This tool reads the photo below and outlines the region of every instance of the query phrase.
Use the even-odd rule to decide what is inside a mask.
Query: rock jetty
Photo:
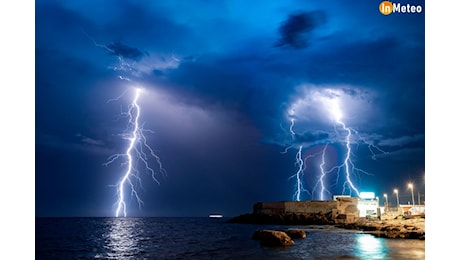
[[[402,239],[418,239],[425,240],[425,218],[411,218],[407,219],[402,217],[396,217],[396,218],[380,220],[374,220],[360,219],[354,223],[344,224],[339,224],[335,226],[342,228],[357,230],[361,230],[365,233],[371,234],[377,237],[389,238]]]
[[[390,218],[374,219],[358,218],[354,221],[350,223],[337,223],[331,216],[331,214],[325,214],[321,213],[311,214],[286,213],[278,214],[259,214],[249,213],[238,216],[227,221],[229,223],[259,224],[270,225],[330,225],[341,228],[348,229],[359,230],[377,237],[401,239],[425,239],[425,216],[416,218],[405,218],[401,216]]]

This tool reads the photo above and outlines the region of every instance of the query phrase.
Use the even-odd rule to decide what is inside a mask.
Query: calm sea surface
[[[326,226],[301,226],[291,227],[260,225],[232,224],[224,222],[228,219],[190,218],[36,218],[35,229],[35,253],[36,259],[266,259],[425,259],[425,240],[392,239],[376,238],[368,234]],[[275,248],[261,247],[258,241],[251,240],[253,232],[260,229],[286,229],[297,228],[304,229],[307,233],[307,238],[295,240],[295,245],[283,248]]]

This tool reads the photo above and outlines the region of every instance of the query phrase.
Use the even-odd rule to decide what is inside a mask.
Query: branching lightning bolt
[[[125,189],[129,188],[132,197],[136,198],[137,203],[140,209],[143,203],[136,189],[137,186],[142,187],[140,172],[139,167],[146,171],[157,184],[161,184],[156,177],[157,173],[150,165],[150,161],[153,160],[156,162],[159,173],[166,175],[166,172],[159,157],[149,145],[146,138],[145,133],[153,131],[144,128],[139,122],[141,114],[141,108],[138,102],[142,89],[140,88],[135,88],[134,97],[129,106],[126,112],[122,111],[121,115],[128,117],[128,125],[125,132],[122,134],[122,138],[128,140],[128,146],[125,153],[111,155],[103,165],[107,166],[121,158],[125,159],[121,165],[126,167],[126,170],[116,185],[118,198],[115,204],[116,206],[115,216],[119,217],[122,212],[125,218],[127,215],[127,194]],[[111,68],[116,71],[127,71],[132,73],[136,72],[133,66],[126,61],[121,52],[117,51],[115,45],[105,45],[97,42],[82,29],[82,31],[91,41],[96,47],[101,48],[107,51],[118,58],[119,65]],[[126,89],[118,98],[111,99],[107,102],[118,100],[128,92]],[[124,81],[131,82],[130,78],[118,75],[119,79]]]
[[[300,201],[300,195],[302,191],[304,191],[302,179],[303,179],[304,171],[304,164],[302,156],[302,145],[301,145],[298,150],[297,154],[296,155],[296,164],[298,167],[298,169],[295,175],[291,176],[289,179],[293,178],[294,176],[296,179],[296,189],[294,195],[294,197],[296,201]]]
[[[323,151],[313,154],[311,154],[303,158],[302,151],[303,153],[303,145],[300,145],[296,154],[296,160],[297,172],[288,179],[292,179],[295,178],[296,182],[295,185],[295,189],[293,199],[300,202],[301,193],[306,192],[313,197],[316,189],[319,184],[320,186],[320,199],[324,200],[326,192],[330,193],[326,188],[324,181],[325,176],[333,170],[325,171],[324,166],[326,162],[325,159],[325,155],[327,147],[327,143],[322,150]],[[306,166],[306,162],[310,159],[315,157],[320,154],[322,155],[322,162],[320,166],[321,174],[320,178],[313,188],[311,193],[304,188],[303,180]],[[291,135],[292,142],[294,143],[296,134],[294,128],[295,120],[291,119],[289,131]],[[286,152],[295,145],[291,145],[285,149],[283,153],[287,153]]]
[[[387,154],[389,153],[383,150],[379,147],[370,142],[360,135],[358,131],[352,128],[350,128],[359,139],[361,141],[368,146],[368,148],[372,155],[372,159],[375,160],[377,160],[376,156],[378,155],[373,151],[375,150],[381,153],[382,154]]]
[[[120,70],[125,71],[132,71],[133,69],[131,65],[127,62],[123,56],[116,53],[114,49],[106,45],[98,43],[89,35],[82,29],[82,31],[92,42],[96,47],[105,49],[107,51],[112,54],[116,56],[121,65],[120,67],[113,67],[113,70],[118,71]],[[118,76],[121,80],[125,80],[130,81],[129,79],[122,76]]]
[[[303,179],[306,169],[306,160],[317,156],[321,153],[321,159],[318,170],[319,174],[311,193],[312,199],[316,197],[321,200],[325,200],[327,195],[333,194],[326,188],[328,187],[329,175],[333,173],[337,175],[337,181],[335,185],[338,185],[339,181],[343,181],[343,185],[342,194],[354,194],[359,195],[358,187],[353,182],[353,178],[358,177],[360,172],[368,175],[372,174],[356,167],[353,159],[355,156],[352,151],[352,147],[359,147],[360,144],[366,144],[371,154],[372,159],[376,160],[378,154],[388,154],[376,145],[372,140],[378,140],[380,136],[374,135],[369,135],[361,136],[358,131],[348,126],[343,117],[339,102],[343,93],[339,90],[329,89],[325,89],[324,91],[314,92],[309,96],[295,102],[288,111],[288,115],[290,119],[290,126],[289,131],[291,135],[291,143],[285,149],[283,153],[285,153],[290,149],[296,147],[298,150],[296,154],[296,162],[297,172],[289,178],[296,178],[296,184],[294,194],[294,199],[299,201],[301,192],[308,191],[304,189]],[[296,115],[296,110],[300,109],[321,108],[323,106],[331,114],[335,136],[327,134],[329,139],[312,139],[302,143],[294,131],[294,119]],[[328,166],[326,152],[330,144],[339,143],[343,146],[345,150],[339,158],[340,162],[334,166]],[[317,145],[320,144],[324,145],[321,151],[315,154],[310,155],[304,159],[302,153],[306,153],[307,149],[311,145]]]
[[[343,166],[345,167],[346,182],[344,184],[344,189],[343,193],[345,193],[346,186],[350,186],[348,187],[353,190],[356,194],[357,195],[359,195],[359,192],[351,180],[350,175],[350,168],[354,168],[354,166],[350,159],[351,151],[350,138],[352,134],[351,130],[346,125],[341,119],[341,117],[337,117],[337,122],[347,134],[346,135],[346,153],[344,161],[342,165]]]
[[[141,179],[139,175],[139,171],[137,167],[140,162],[143,165],[145,169],[151,176],[154,181],[159,184],[159,182],[156,177],[156,172],[149,166],[149,158],[153,158],[158,165],[159,171],[163,174],[167,174],[163,167],[159,156],[155,154],[152,148],[147,144],[147,140],[144,133],[152,131],[144,129],[139,123],[139,119],[141,114],[141,109],[138,103],[138,100],[141,92],[141,88],[136,88],[134,98],[128,108],[128,112],[124,113],[129,119],[128,124],[129,134],[124,134],[124,138],[128,141],[128,146],[125,153],[121,154],[115,154],[109,157],[107,161],[104,165],[108,165],[122,157],[127,158],[123,165],[126,164],[126,171],[116,186],[117,188],[118,199],[116,203],[117,206],[115,216],[118,217],[123,211],[123,216],[127,217],[127,207],[125,189],[128,185],[131,191],[131,195],[135,197],[140,208],[143,203],[136,189],[136,186],[132,179],[134,178],[141,186]]]
[[[306,161],[310,156],[306,157],[304,162],[304,160],[302,154],[303,145],[300,145],[296,154],[296,162],[295,164],[298,168],[297,172],[288,179],[296,178],[295,189],[295,191],[293,196],[294,200],[299,201],[300,201],[300,197],[302,192],[306,192],[309,193],[308,190],[304,189],[303,180]],[[291,122],[289,130],[291,135],[292,141],[296,140],[295,139],[295,133],[293,129],[294,128],[295,120],[291,118]],[[292,146],[285,148],[284,154],[285,153],[286,153],[288,149],[292,148]]]
[[[315,185],[312,191],[312,194],[314,194],[314,192],[317,186],[320,185],[320,200],[325,200],[325,194],[326,192],[330,194],[330,191],[326,189],[326,186],[324,182],[326,180],[324,180],[327,174],[331,172],[331,170],[327,171],[326,172],[324,168],[326,163],[326,152],[328,145],[326,144],[322,150],[321,153],[321,158],[320,171],[321,175],[320,175],[319,179]]]
[[[341,130],[346,133],[345,138],[345,142],[346,150],[345,157],[342,164],[337,166],[333,167],[329,172],[337,169],[337,179],[339,179],[339,174],[341,169],[344,169],[345,173],[345,178],[346,180],[343,184],[343,189],[342,194],[345,194],[348,189],[351,195],[353,190],[359,196],[359,191],[353,183],[351,179],[351,173],[355,171],[371,175],[369,173],[356,167],[351,159],[352,152],[351,151],[351,145],[353,132],[362,140],[367,144],[372,154],[372,158],[375,159],[375,154],[371,148],[372,146],[379,151],[384,153],[384,151],[366,141],[361,137],[359,135],[357,131],[349,127],[343,122],[342,117],[342,113],[337,99],[333,99],[330,108],[333,115],[336,123],[340,126]]]

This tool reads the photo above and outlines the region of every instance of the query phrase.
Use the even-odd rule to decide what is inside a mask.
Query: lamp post
[[[413,207],[415,204],[415,202],[413,190],[413,185],[414,184],[410,183],[409,182],[408,186],[411,190],[412,198]]]
[[[397,203],[397,207],[399,207],[399,199],[398,190],[396,189],[394,189],[394,193],[396,194]]]
[[[394,193],[396,194],[397,204],[397,210],[399,216],[402,212],[400,211],[399,202],[399,196],[398,189],[394,189]]]
[[[385,207],[386,212],[388,209],[388,197],[386,193],[382,195],[385,197],[386,204]]]

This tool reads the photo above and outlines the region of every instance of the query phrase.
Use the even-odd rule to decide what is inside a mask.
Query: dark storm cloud
[[[424,142],[425,138],[424,134],[415,134],[417,135],[409,136],[401,136],[396,138],[392,138],[384,139],[379,142],[379,145],[384,146],[401,146],[416,145],[421,143],[419,142]]]
[[[383,38],[365,38],[360,41],[349,40],[346,44],[339,45],[334,41],[327,41],[323,43],[327,46],[331,46],[331,50],[312,53],[299,52],[295,55],[291,56],[281,52],[263,52],[266,50],[247,50],[243,48],[237,51],[199,59],[193,63],[184,64],[168,73],[169,81],[176,83],[175,90],[181,89],[182,94],[189,92],[200,95],[201,106],[207,106],[216,102],[235,107],[244,114],[251,116],[265,134],[274,135],[281,130],[279,126],[284,120],[283,115],[286,111],[283,105],[291,99],[298,99],[296,88],[303,82],[318,82],[318,86],[336,84],[346,95],[368,102],[375,102],[371,108],[382,113],[377,115],[379,119],[373,125],[359,126],[367,130],[370,126],[381,127],[398,124],[408,119],[412,121],[418,121],[422,118],[410,116],[404,107],[418,107],[420,104],[412,105],[424,99],[416,96],[423,96],[423,92],[412,93],[413,99],[404,102],[400,102],[407,94],[400,94],[415,90],[403,86],[397,79],[401,78],[401,72],[406,71],[405,66],[411,66],[414,74],[423,69],[416,70],[410,59],[394,64],[393,59],[406,48],[398,39],[390,37]],[[397,110],[399,106],[401,111],[392,113],[390,117],[387,113],[388,109]],[[370,89],[375,97],[371,100],[366,100]],[[190,102],[197,99],[187,99],[183,102]],[[382,66],[386,68],[387,73],[383,73]]]
[[[309,43],[309,34],[317,27],[325,23],[326,19],[325,13],[320,11],[316,11],[314,12],[302,12],[294,14],[289,15],[286,21],[279,27],[279,31],[281,38],[275,45],[275,47],[281,47],[287,45],[296,49],[305,48]]]
[[[385,159],[393,161],[410,162],[414,164],[412,165],[420,165],[422,162],[422,168],[424,165],[420,158],[424,158],[425,156],[425,151],[424,146],[422,147],[409,147],[385,153],[375,155],[376,160]]]
[[[345,93],[350,96],[355,96],[360,95],[360,92],[355,89],[349,88],[342,88],[341,90]]]
[[[75,137],[71,136],[61,136],[45,134],[37,133],[36,136],[36,146],[42,149],[46,149],[54,151],[58,151],[62,153],[73,153],[78,152],[86,154],[90,154],[96,156],[102,156],[107,157],[114,152],[106,146],[104,141],[91,138],[77,134]]]
[[[85,144],[87,144],[93,146],[104,146],[105,144],[102,140],[98,140],[85,136],[81,134],[78,134],[75,136],[79,137],[81,142]]]
[[[234,62],[226,59],[226,57],[216,56],[199,60],[193,63],[184,63],[176,70],[171,70],[169,74],[169,79],[176,84],[176,89],[180,88],[182,93],[187,95],[187,99],[191,97],[187,93],[191,95],[200,94],[200,106],[206,107],[216,103],[239,107],[241,109],[247,109],[248,102],[252,95],[252,85],[256,79],[253,74],[255,69],[250,67],[258,62],[251,61],[247,63],[243,62]],[[190,99],[183,102],[193,102],[199,100]]]
[[[295,143],[302,144],[300,143],[305,143],[309,144],[318,142],[319,141],[326,140],[330,137],[329,133],[320,131],[316,131],[318,132],[308,132],[301,134],[296,134],[295,137]]]
[[[82,15],[54,2],[38,1],[36,8],[36,19],[41,22],[36,25],[36,33],[39,37],[36,39],[43,39],[43,37],[48,36],[48,40],[55,40],[61,38],[60,35],[56,35],[55,32],[65,33],[67,29],[67,33],[72,33],[75,28],[83,28],[91,25],[91,22],[89,21]]]
[[[380,113],[375,115],[374,124],[368,124],[363,127],[375,129],[403,125],[409,126],[405,129],[423,129],[424,121],[424,116],[413,116],[424,110],[424,48],[423,41],[416,44],[407,44],[408,40],[396,34],[390,34],[383,36],[363,36],[359,38],[348,38],[339,33],[330,39],[323,39],[320,46],[315,46],[319,51],[308,53],[300,50],[295,56],[288,56],[276,53],[276,62],[271,62],[269,68],[273,75],[280,75],[284,74],[296,79],[300,82],[308,82],[314,85],[342,85],[359,86],[363,89],[372,89],[376,96],[371,108]],[[356,89],[349,87],[345,87],[341,89],[352,97],[360,93],[352,93]],[[417,34],[408,36],[410,42],[415,42],[418,38]],[[336,40],[344,38],[343,42]]]
[[[120,56],[124,58],[128,58],[137,61],[148,54],[141,51],[137,48],[131,47],[124,44],[123,43],[115,42],[116,43],[111,43],[107,45],[107,47],[113,55],[118,56]]]
[[[378,37],[368,37],[347,39],[346,36],[338,33],[326,39],[323,39],[319,42],[315,42],[315,47],[319,50],[312,52],[300,51],[294,55],[287,55],[284,53],[274,53],[273,57],[274,62],[270,63],[270,68],[274,73],[290,75],[298,79],[304,79],[309,82],[315,84],[323,84],[327,83],[334,84],[341,83],[352,84],[387,83],[395,81],[395,76],[384,74],[381,68],[385,68],[384,71],[399,75],[399,71],[406,71],[408,65],[414,69],[423,65],[423,48],[419,49],[420,53],[411,47],[411,52],[407,52],[408,49],[404,44],[403,40],[392,36]],[[394,57],[401,57],[398,64],[394,64]],[[422,63],[413,64],[414,59]],[[404,56],[399,56],[404,52],[408,53]],[[347,40],[340,41],[343,38]],[[391,84],[386,87],[392,87]]]
[[[187,53],[198,48],[202,47],[206,48],[206,41],[202,40],[199,35],[202,32],[197,32],[190,28],[188,24],[174,20],[170,14],[166,11],[162,5],[156,2],[142,2],[136,3],[128,1],[123,1],[118,3],[116,8],[117,12],[113,15],[114,19],[107,24],[101,34],[111,41],[128,43],[132,46],[134,42],[137,48],[148,51],[151,56],[154,52],[161,53],[172,53],[177,50],[181,50]]]
[[[37,3],[36,99],[38,168],[37,175],[39,183],[37,208],[42,212],[44,207],[85,209],[84,214],[95,214],[86,207],[94,201],[85,197],[99,198],[100,202],[92,207],[107,209],[108,215],[116,192],[100,189],[118,182],[120,167],[100,169],[107,155],[122,152],[126,143],[119,134],[126,130],[126,122],[118,117],[120,110],[125,111],[130,100],[128,96],[108,105],[107,100],[117,97],[133,84],[138,84],[148,89],[148,95],[142,98],[143,118],[147,127],[155,132],[149,139],[159,154],[169,175],[162,185],[147,188],[143,197],[151,215],[168,211],[168,215],[207,214],[210,206],[228,202],[225,208],[239,214],[244,203],[250,207],[255,200],[289,200],[291,184],[288,179],[293,170],[294,155],[279,155],[286,146],[338,142],[333,126],[324,129],[326,116],[320,109],[309,109],[296,120],[295,139],[290,135],[287,109],[304,95],[297,88],[304,85],[316,88],[335,87],[350,97],[366,101],[367,90],[372,93],[371,106],[347,107],[362,124],[350,126],[367,136],[373,133],[372,143],[385,146],[391,152],[379,158],[383,160],[402,151],[414,162],[423,160],[421,153],[413,155],[407,145],[422,147],[424,120],[423,74],[424,62],[423,31],[412,34],[416,28],[403,28],[408,24],[399,21],[395,27],[388,24],[393,17],[376,16],[369,12],[342,12],[338,7],[322,3],[314,9],[320,11],[292,13],[292,10],[310,10],[305,6],[287,2],[251,7],[262,15],[242,16],[248,12],[248,4],[221,1],[203,6],[198,2],[180,4],[167,1],[124,1],[119,3],[92,1],[65,2],[53,1],[49,4]],[[71,203],[51,189],[55,184],[64,187],[76,185],[62,176],[61,183],[54,182],[52,176],[68,168],[81,184],[96,176],[101,179],[91,191],[75,192],[76,203]],[[62,197],[62,203],[51,204],[47,198]],[[119,56],[127,58],[128,67],[121,67]],[[366,23],[369,17],[374,17],[373,23]],[[49,192],[50,197],[43,197],[43,192]],[[377,10],[375,6],[366,2],[373,10]],[[313,120],[301,123],[301,118]]]
[[[162,71],[157,69],[154,69],[153,72],[154,75],[157,76],[163,76],[166,74]]]

